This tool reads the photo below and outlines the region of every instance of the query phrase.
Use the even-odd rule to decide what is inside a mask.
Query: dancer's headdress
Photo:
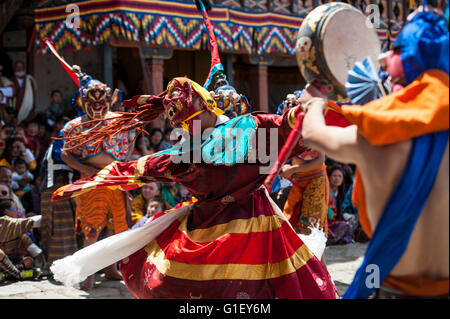
[[[449,72],[449,32],[447,26],[447,21],[441,16],[437,15],[431,11],[424,11],[416,14],[409,23],[404,26],[393,46],[394,49],[400,49],[401,58],[407,84],[409,84],[413,81],[421,74],[427,70],[432,69],[439,69],[447,73]]]
[[[45,48],[46,46],[57,58],[66,71],[78,87],[77,91],[72,98],[72,106],[77,109],[78,115],[85,113],[92,119],[101,119],[110,108],[113,107],[122,101],[122,94],[120,90],[116,89],[112,95],[111,93],[111,89],[105,84],[82,72],[80,67],[76,65],[71,66],[65,61],[63,57],[59,55],[50,39],[46,38],[43,40]]]

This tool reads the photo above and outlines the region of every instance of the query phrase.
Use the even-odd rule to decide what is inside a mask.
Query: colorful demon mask
[[[215,91],[211,91],[210,93],[213,98],[217,103],[217,107],[221,109],[228,117],[233,118],[250,112],[250,105],[246,97],[237,93],[236,89],[227,82],[226,77],[223,73],[219,73],[215,78]]]
[[[302,90],[298,90],[293,93],[287,94],[286,98],[278,107],[276,114],[281,115],[288,109],[298,105],[297,99],[300,98],[301,94],[302,94]]]
[[[111,89],[105,84],[93,78],[85,73],[82,73],[79,66],[73,66],[73,70],[77,74],[81,87],[75,94],[73,98],[73,104],[76,109],[85,113],[91,119],[101,119],[105,117],[107,113],[112,107],[121,102],[122,98],[120,91],[116,89],[111,96]]]
[[[216,103],[208,91],[197,83],[185,77],[183,78],[175,78],[169,82],[163,101],[165,112],[172,125],[176,127],[181,126],[188,132],[193,126],[193,120],[199,115],[207,110],[218,116],[224,113],[217,107]]]

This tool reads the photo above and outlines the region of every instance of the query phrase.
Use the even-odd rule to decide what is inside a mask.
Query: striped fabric
[[[146,45],[180,49],[209,50],[209,41],[203,23],[201,14],[197,11],[194,1],[149,1],[145,0],[119,1],[92,0],[72,2],[80,9],[80,22],[78,31],[66,24],[66,4],[35,9],[36,41],[37,50],[41,49],[41,41],[47,37],[55,44],[55,48],[59,51],[66,49],[79,50],[95,45],[108,44],[112,39],[121,37],[136,42],[142,37]],[[245,8],[241,8],[240,1],[226,0],[228,1],[217,1],[209,13],[220,50],[249,54],[272,54],[295,55],[295,48],[297,32],[305,16],[312,8],[312,1],[298,1],[292,5],[283,0],[248,0],[242,1]],[[383,19],[377,30],[380,40],[385,43],[389,38],[394,42],[396,34],[389,34]],[[297,12],[285,13],[292,8]]]
[[[126,219],[126,200],[125,193],[120,190],[113,190],[105,188],[96,189],[81,195],[77,198],[76,219],[80,221],[81,231],[89,238],[97,237],[105,226],[113,230],[115,234],[128,230],[128,225]]]
[[[33,225],[32,219],[27,218],[25,219],[11,218],[7,216],[2,216],[4,217],[0,217],[0,248],[8,255],[14,256],[19,254],[25,251],[28,246],[32,244],[32,241],[30,237],[25,234],[32,229]]]
[[[51,203],[51,197],[54,191],[59,187],[64,185],[68,182],[68,178],[64,178],[64,176],[57,176],[54,187],[44,190],[41,194],[41,211],[42,219],[40,228],[42,239],[42,248],[47,254],[47,258],[48,262],[52,262],[57,259],[63,258],[76,252],[77,248],[75,229],[75,204],[72,199]]]

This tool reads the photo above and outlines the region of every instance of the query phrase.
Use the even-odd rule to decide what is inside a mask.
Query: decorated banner
[[[57,51],[71,50],[80,50],[95,45],[105,44],[120,38],[136,42],[140,39],[147,45],[168,48],[181,49],[208,50],[209,40],[207,30],[203,22],[203,17],[196,7],[195,2],[177,1],[169,1],[125,0],[119,1],[109,0],[85,0],[63,5],[47,7],[41,7],[35,10],[36,36],[36,43],[37,49],[41,48],[43,38],[49,38],[54,44]],[[229,7],[213,5],[209,14],[220,51],[250,54],[270,54],[295,55],[295,45],[298,30],[305,17],[269,11],[251,12]],[[387,29],[382,26],[377,30],[381,42],[387,41],[389,35]]]

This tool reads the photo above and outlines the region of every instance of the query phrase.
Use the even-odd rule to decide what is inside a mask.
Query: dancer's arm
[[[82,173],[88,176],[90,176],[95,175],[100,170],[96,168],[82,163],[80,162],[72,155],[67,151],[61,151],[61,159],[70,167],[81,172]]]
[[[359,164],[362,160],[362,152],[371,145],[358,133],[356,124],[346,127],[339,127],[326,125],[323,113],[326,104],[325,100],[319,99],[315,99],[310,101],[306,108],[306,114],[303,121],[302,134],[304,141],[313,148],[325,153],[332,158],[341,162]]]
[[[178,163],[174,163],[171,156],[163,151],[158,153],[142,157],[136,161],[128,162],[120,162],[116,161],[106,166],[95,175],[78,180],[72,184],[66,185],[54,192],[51,200],[56,201],[78,196],[97,188],[107,187],[113,189],[118,188],[125,191],[136,189],[150,182],[173,182],[178,180],[176,176],[184,174],[188,169],[188,164]]]
[[[314,159],[313,160],[308,162],[304,162],[300,164],[295,164],[295,157],[294,159],[293,157],[292,164],[284,164],[280,172],[280,176],[284,178],[288,178],[294,174],[297,173],[306,172],[318,169],[324,165],[325,157],[324,153],[319,152],[318,156]]]

